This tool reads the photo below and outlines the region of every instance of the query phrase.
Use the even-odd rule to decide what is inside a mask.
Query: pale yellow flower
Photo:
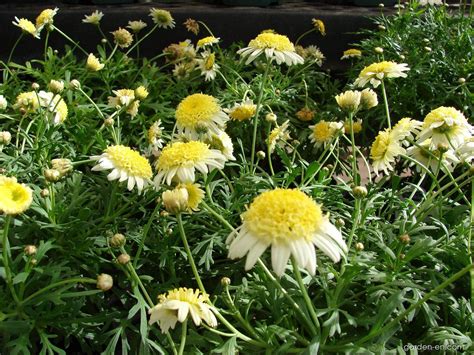
[[[104,15],[101,11],[96,10],[90,15],[85,15],[85,18],[81,21],[84,23],[89,23],[95,25],[99,25],[101,20],[102,19]]]
[[[128,21],[128,25],[126,27],[130,29],[132,32],[137,33],[138,33],[146,27],[147,27],[147,24],[141,20],[137,20],[139,21]]]
[[[131,45],[133,41],[133,37],[131,33],[127,30],[122,28],[119,28],[118,30],[111,32],[114,37],[114,42],[121,48],[127,48]]]
[[[352,48],[348,49],[343,52],[343,57],[342,55],[341,60],[351,58],[359,58],[363,55],[362,54],[361,50]]]
[[[383,61],[378,63],[374,63],[364,68],[360,73],[354,84],[360,87],[364,86],[369,82],[374,88],[379,86],[384,78],[395,78],[402,77],[404,78],[408,76],[405,72],[409,70],[408,65],[404,63],[400,64],[392,61]]]
[[[175,22],[170,12],[169,11],[153,8],[150,11],[150,12],[149,16],[152,17],[153,22],[161,28],[174,28],[175,26]]]
[[[36,27],[32,22],[28,20],[23,18],[19,19],[18,17],[15,17],[15,21],[11,22],[16,26],[19,27],[24,33],[28,33],[34,37],[39,39],[40,37]]]
[[[105,65],[99,62],[101,61],[92,53],[90,53],[87,59],[86,66],[87,69],[94,72],[99,71],[103,69]]]
[[[16,178],[12,177],[7,177],[3,175],[0,175],[0,213],[8,215],[16,215],[22,213],[27,210],[30,206],[33,199],[32,195],[32,191],[29,187],[24,184],[21,184],[17,182]]]

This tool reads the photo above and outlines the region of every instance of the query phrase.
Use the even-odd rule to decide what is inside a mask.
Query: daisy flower
[[[337,103],[342,110],[346,112],[350,112],[354,113],[359,107],[361,99],[361,92],[357,91],[348,90],[336,96],[335,97]]]
[[[34,37],[39,39],[40,37],[36,27],[32,22],[24,18],[19,19],[18,17],[15,17],[15,21],[11,22],[16,26],[19,27],[24,33],[28,33]]]
[[[153,8],[152,9],[151,7],[149,16],[153,19],[152,20],[158,27],[168,29],[166,28],[171,28],[171,29],[175,27],[175,22],[170,12],[165,10]]]
[[[7,215],[16,215],[22,213],[27,210],[30,206],[33,199],[32,195],[32,191],[29,187],[24,184],[18,183],[16,178],[12,177],[7,177],[3,175],[0,175],[0,213],[3,213]]]
[[[290,138],[291,138],[290,135],[288,127],[289,127],[289,120],[286,120],[282,125],[275,128],[271,131],[269,136],[267,140],[267,145],[268,143],[270,153],[273,153],[275,149],[277,144],[281,148],[283,148]]]
[[[176,142],[165,146],[155,164],[158,173],[155,177],[154,182],[157,187],[165,181],[169,186],[175,176],[182,183],[195,182],[195,169],[199,170],[202,174],[207,174],[209,170],[216,168],[221,169],[224,167],[225,157],[220,151],[214,149],[210,149],[206,143],[195,141],[188,142]]]
[[[322,120],[315,124],[309,127],[312,131],[311,136],[310,134],[311,142],[318,148],[324,146],[331,142],[342,130],[344,126],[342,122],[329,122]]]
[[[133,37],[131,33],[127,30],[122,28],[120,28],[115,31],[111,32],[114,38],[114,42],[121,48],[127,48],[131,45],[133,41]]]
[[[208,36],[198,40],[198,41],[196,45],[197,49],[203,48],[209,46],[219,43],[220,38],[217,38],[213,36]]]
[[[5,110],[7,108],[8,104],[7,100],[6,99],[3,95],[0,95],[0,110]]]
[[[131,191],[136,185],[139,193],[151,182],[152,173],[152,169],[147,159],[143,157],[137,152],[123,145],[117,145],[113,146],[109,146],[101,156],[92,156],[91,159],[99,162],[91,169],[95,171],[112,170],[106,178],[110,181],[119,179],[119,183],[127,180],[127,188]]]
[[[317,29],[321,34],[321,35],[325,36],[326,35],[326,31],[324,22],[322,20],[313,18],[312,21],[312,23],[315,29]]]
[[[201,189],[199,184],[185,183],[181,183],[172,190],[168,190],[163,192],[162,196],[162,200],[166,210],[171,213],[178,213],[186,211],[188,212],[197,211],[199,210],[198,206],[204,197],[204,191]]]
[[[409,70],[408,65],[404,63],[400,64],[392,61],[381,61],[383,62],[375,63],[371,64],[363,69],[360,73],[354,84],[360,87],[362,87],[369,83],[375,88],[378,87],[384,78],[393,78],[402,77],[404,78],[408,75],[404,72]]]
[[[216,62],[215,64],[215,53],[211,53],[206,51],[200,54],[202,58],[196,59],[196,61],[201,72],[201,76],[205,76],[205,81],[210,81],[215,79],[217,71],[220,67]]]
[[[342,60],[350,58],[359,58],[363,55],[362,54],[361,50],[352,48],[350,49],[348,49],[343,52],[343,57],[342,55],[341,60]]]
[[[49,26],[53,24],[54,22],[54,17],[57,13],[59,9],[55,8],[56,9],[46,9],[41,12],[36,19],[36,27],[39,32],[44,26]]]
[[[418,136],[418,142],[422,142],[431,137],[431,144],[430,149],[436,149],[441,144],[446,145],[451,148],[455,149],[462,145],[466,139],[470,137],[474,131],[474,129],[468,122],[464,115],[456,109],[452,107],[443,107],[443,106],[431,111],[424,119],[422,129]]]
[[[86,66],[87,69],[94,72],[99,71],[103,69],[105,65],[101,63],[100,62],[98,58],[92,53],[90,53],[87,59]]]
[[[227,109],[226,111],[229,115],[229,116],[232,120],[243,121],[248,120],[255,115],[257,106],[254,104],[252,100],[246,99],[248,100],[245,100],[240,103],[236,103],[231,109]]]
[[[401,145],[398,139],[393,135],[389,129],[385,129],[384,131],[380,131],[373,143],[371,147],[370,154],[372,161],[372,165],[374,172],[378,175],[379,170],[383,170],[387,175],[388,172],[393,170],[393,166],[390,164],[394,163],[396,157],[402,154],[405,154],[405,149]]]
[[[305,60],[295,52],[295,48],[292,42],[286,36],[275,33],[267,32],[263,32],[249,42],[248,47],[240,49],[237,53],[243,57],[247,57],[246,64],[249,64],[262,54],[264,54],[268,60],[273,61],[274,59],[277,64],[287,63],[285,64],[289,65],[302,64]]]
[[[162,136],[163,128],[161,125],[161,120],[158,120],[151,125],[147,132],[147,140],[149,144],[149,153],[155,156],[159,156],[159,151],[163,146],[164,140],[163,142]]]
[[[368,88],[365,89],[361,91],[360,104],[361,108],[367,110],[372,108],[378,105],[378,100],[377,95],[372,89]]]
[[[442,156],[440,168],[444,170],[452,171],[454,168],[460,161],[456,156],[453,150],[449,149],[448,151],[442,153],[437,149],[434,150],[430,149],[431,143],[431,139],[427,139],[426,141],[422,142],[416,146],[412,146],[407,149],[407,155],[411,157],[415,160],[420,164],[424,166],[436,174],[439,164],[439,157]],[[422,172],[423,170],[417,163],[415,168],[418,172]],[[416,164],[412,162],[410,165]]]
[[[147,27],[147,24],[141,20],[137,20],[139,21],[128,21],[128,25],[126,27],[130,29],[132,32],[137,33],[138,33],[146,27]]]
[[[39,101],[41,106],[46,108],[48,111],[53,113],[52,121],[54,125],[57,125],[64,122],[67,118],[68,114],[68,109],[67,105],[63,99],[58,95],[51,92],[40,91],[38,94]]]
[[[40,102],[38,97],[38,93],[34,91],[30,91],[28,92],[24,92],[19,94],[16,98],[16,103],[14,104],[14,108],[18,109],[22,109],[29,113],[36,111],[40,106]]]
[[[457,155],[460,157],[461,161],[466,163],[471,164],[474,159],[474,137],[471,136],[471,137],[466,140],[465,141],[456,151]]]
[[[217,327],[217,320],[215,316],[213,307],[208,304],[209,298],[206,294],[202,294],[199,290],[180,288],[168,292],[159,296],[159,303],[149,310],[150,317],[149,324],[159,323],[162,332],[165,333],[169,332],[169,328],[174,329],[177,322],[184,322],[190,315],[195,325],[199,326],[203,321],[211,327]]]
[[[101,11],[95,10],[95,11],[90,14],[92,15],[85,15],[85,17],[82,21],[83,23],[87,23],[95,25],[99,25],[101,20],[102,19],[104,15]]]
[[[217,134],[222,130],[229,118],[225,112],[221,108],[216,98],[209,95],[199,93],[188,96],[181,101],[177,107],[175,115],[179,134],[183,133],[192,139],[196,139],[199,138],[200,134]]]
[[[422,122],[406,117],[399,120],[393,127],[391,131],[392,136],[393,136],[400,142],[406,141],[403,143],[410,144],[405,140],[414,140],[414,136],[418,133],[422,126]]]
[[[122,89],[118,90],[114,90],[113,92],[116,96],[115,97],[111,96],[108,97],[108,105],[117,109],[121,109],[122,107],[126,108],[126,111],[132,118],[135,117],[138,112],[139,100],[135,100],[135,90],[127,89]]]
[[[227,160],[235,160],[235,157],[233,155],[233,151],[234,149],[233,144],[231,139],[227,133],[223,131],[221,131],[217,134],[213,134],[210,139],[206,141],[210,146],[212,148],[221,151]]]
[[[347,252],[347,247],[339,230],[329,222],[328,216],[323,215],[320,205],[316,204],[309,196],[296,189],[277,189],[264,192],[255,198],[246,212],[241,215],[242,225],[236,230],[230,234],[226,244],[230,244],[228,257],[232,259],[241,258],[247,255],[245,266],[246,271],[251,269],[266,249],[271,246],[271,259],[273,271],[279,276],[283,274],[290,255],[294,257],[299,267],[304,268],[313,276],[316,269],[316,255],[314,246],[319,248],[335,262],[339,261],[343,253]]]

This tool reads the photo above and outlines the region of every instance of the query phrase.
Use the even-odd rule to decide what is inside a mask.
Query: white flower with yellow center
[[[153,19],[152,20],[158,27],[168,29],[166,28],[171,28],[171,29],[175,27],[175,22],[170,12],[166,10],[152,8],[151,7],[149,16]]]
[[[251,118],[255,115],[257,106],[254,104],[252,100],[249,99],[245,100],[240,103],[236,103],[232,108],[224,110],[229,114],[229,116],[232,120],[243,121],[249,120]]]
[[[132,118],[135,117],[138,112],[139,100],[135,100],[135,91],[130,89],[122,89],[118,90],[114,90],[113,92],[116,96],[115,97],[111,96],[108,97],[108,105],[117,109],[126,108],[126,111]]]
[[[233,153],[234,147],[231,139],[227,133],[221,130],[218,134],[213,134],[211,138],[204,141],[209,144],[211,148],[217,149],[217,150],[221,151],[224,156],[225,156],[227,160],[235,160]]]
[[[92,53],[90,53],[87,59],[86,66],[87,69],[94,72],[99,71],[103,69],[105,65],[101,63],[100,62],[98,58]]]
[[[343,57],[342,55],[341,60],[347,59],[350,58],[359,58],[363,55],[362,54],[361,50],[360,50],[352,48],[350,49],[348,49],[343,52]]]
[[[163,146],[164,140],[163,142],[162,135],[163,129],[161,125],[161,120],[158,120],[151,125],[147,132],[147,139],[151,149],[151,153],[156,156],[158,156],[159,148],[160,150]]]
[[[24,184],[21,184],[17,182],[16,178],[12,177],[7,177],[3,175],[0,175],[0,213],[8,215],[16,215],[22,213],[27,210],[30,206],[33,199],[32,195],[32,191],[29,187]]]
[[[197,211],[200,209],[198,207],[204,197],[204,191],[201,189],[199,184],[185,183],[181,183],[172,190],[168,190],[162,193],[162,197],[163,203],[167,211],[171,213],[177,213],[186,211],[189,212]]]
[[[393,135],[389,129],[383,130],[385,131],[380,131],[378,135],[375,139],[371,147],[370,154],[372,161],[372,165],[374,172],[378,175],[379,170],[383,170],[386,174],[393,169],[392,163],[394,163],[396,157],[402,154],[405,154],[405,149],[401,145],[398,139]]]
[[[215,44],[219,43],[220,38],[217,38],[213,36],[207,36],[197,41],[196,47],[197,49],[204,48],[208,46],[211,46]]]
[[[271,131],[267,141],[270,153],[273,153],[278,143],[279,148],[283,148],[287,144],[291,137],[290,138],[289,127],[289,120],[287,120],[280,126],[276,127]]]
[[[36,26],[30,21],[24,18],[19,19],[18,17],[15,17],[15,21],[11,22],[16,26],[18,27],[25,33],[27,33],[38,39],[40,38],[39,32],[37,30]]]
[[[205,76],[205,81],[210,81],[215,79],[217,71],[220,67],[215,61],[215,53],[211,53],[206,51],[200,54],[202,58],[195,59],[201,72],[201,76]]]
[[[37,31],[41,31],[42,28],[46,26],[51,26],[54,22],[54,18],[57,13],[59,9],[55,8],[56,9],[46,9],[41,12],[36,19],[36,25]]]
[[[241,215],[243,223],[239,228],[230,234],[227,240],[229,247],[229,258],[234,259],[243,257],[247,254],[245,270],[251,269],[266,249],[271,246],[271,258],[273,271],[279,276],[283,274],[290,255],[294,257],[299,267],[305,268],[313,276],[316,269],[316,255],[314,246],[319,248],[335,262],[339,261],[343,253],[347,252],[347,247],[339,230],[329,222],[328,216],[323,215],[320,205],[316,204],[309,196],[296,189],[275,189],[261,194],[254,199],[248,210]]]
[[[196,141],[189,142],[176,142],[165,146],[155,164],[156,169],[158,172],[154,180],[157,187],[165,181],[169,186],[175,176],[180,183],[195,182],[195,169],[206,175],[208,171],[215,168],[222,169],[226,160],[225,156],[218,150],[209,149],[208,145],[202,142]]]
[[[101,156],[93,156],[90,158],[99,162],[91,169],[94,171],[113,170],[107,177],[108,181],[118,180],[122,182],[127,180],[127,186],[128,190],[132,190],[136,184],[139,193],[148,185],[151,183],[152,169],[147,159],[143,157],[137,152],[128,147],[121,145],[117,145],[113,146],[109,146]]]
[[[149,324],[151,325],[158,322],[163,333],[167,333],[170,328],[174,329],[178,321],[182,323],[190,316],[196,326],[198,326],[204,321],[209,327],[217,327],[217,320],[214,314],[214,308],[208,304],[209,298],[206,294],[202,294],[199,290],[180,288],[168,292],[159,296],[159,303],[149,310],[150,317]]]
[[[342,122],[328,122],[322,119],[321,121],[309,127],[312,131],[311,136],[310,134],[311,142],[317,147],[325,146],[337,137],[339,133],[341,133],[344,126]]]
[[[194,94],[188,96],[179,103],[175,115],[179,134],[183,133],[192,139],[198,139],[202,134],[207,135],[218,134],[224,127],[229,118],[221,108],[217,99],[212,96],[204,94]]]
[[[463,144],[465,140],[469,138],[474,132],[474,128],[468,122],[464,115],[456,109],[452,107],[440,107],[433,110],[424,118],[422,129],[418,136],[418,142],[422,142],[431,137],[431,144],[430,149],[437,149],[440,144],[446,145],[452,149],[456,149]]]
[[[361,91],[356,91],[348,90],[336,96],[335,97],[337,103],[342,110],[347,112],[351,112],[353,113],[358,110],[360,104],[361,98]]]
[[[136,34],[137,33],[144,29],[146,26],[147,28],[147,24],[141,20],[137,20],[139,21],[129,21],[127,26],[126,27]]]
[[[275,33],[265,32],[260,34],[254,39],[250,41],[248,47],[240,49],[237,53],[243,57],[247,57],[246,64],[249,64],[262,54],[264,54],[268,60],[273,61],[273,60],[278,64],[286,63],[288,65],[302,64],[304,60],[301,56],[296,53],[294,45],[286,36]]]
[[[410,143],[406,140],[413,140],[415,135],[421,130],[422,122],[406,117],[399,120],[393,127],[391,131],[392,136],[396,138],[401,143],[407,145]]]
[[[360,73],[354,84],[360,87],[362,87],[369,83],[374,87],[378,87],[385,78],[395,78],[402,77],[404,78],[408,76],[405,72],[409,70],[408,65],[404,63],[400,64],[392,61],[383,61],[378,63],[374,63],[364,68]]]
[[[430,149],[431,143],[431,139],[427,139],[427,140],[411,147],[407,149],[407,155],[417,161],[419,164],[417,164],[412,162],[410,165],[415,165],[415,169],[420,172],[424,172],[424,169],[419,165],[420,164],[426,168],[433,172],[433,173],[437,173],[438,167],[444,171],[453,171],[454,168],[460,161],[456,156],[453,150],[451,148],[445,152],[441,153],[438,149],[434,150]],[[439,157],[442,156],[440,163],[439,161]]]
[[[38,94],[39,101],[41,106],[47,109],[48,111],[53,113],[52,121],[55,126],[62,123],[67,119],[68,113],[68,109],[67,105],[63,99],[58,95],[51,92],[40,91]]]
[[[16,97],[16,101],[14,105],[15,110],[16,109],[21,109],[25,110],[25,112],[29,113],[34,112],[40,107],[40,103],[38,95],[38,93],[34,91],[29,91],[31,92],[25,92],[21,93]]]
[[[83,23],[87,23],[95,25],[99,25],[101,20],[102,19],[104,15],[101,11],[95,10],[95,11],[90,14],[92,15],[85,15],[85,17],[82,21]]]
[[[461,161],[469,164],[473,164],[472,163],[474,159],[474,137],[470,136],[456,151],[457,155],[461,160]]]

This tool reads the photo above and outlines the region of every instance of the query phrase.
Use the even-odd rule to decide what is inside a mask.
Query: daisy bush
[[[335,80],[324,71],[324,55],[316,46],[330,30],[319,18],[308,22],[308,30],[297,38],[267,28],[245,43],[226,44],[204,22],[190,17],[180,25],[169,11],[152,7],[148,17],[121,23],[109,34],[101,30],[102,11],[84,14],[82,26],[94,26],[103,38],[91,53],[54,24],[61,11],[47,8],[36,19],[14,18],[12,25],[19,27],[18,40],[6,61],[1,63],[3,81],[0,87],[0,222],[1,227],[0,308],[1,350],[11,354],[120,353],[126,354],[243,353],[404,353],[417,346],[472,353],[474,290],[473,240],[473,166],[474,148],[471,87],[472,47],[466,45],[472,32],[472,16],[424,2],[413,1],[394,15],[377,18],[379,29],[369,32],[366,39],[340,55],[352,63],[346,80]],[[150,58],[139,55],[142,40],[164,35],[183,25],[189,35]],[[22,63],[14,61],[16,46],[42,40],[45,54]],[[411,36],[423,32],[431,42],[431,51],[424,49]],[[49,38],[62,37],[69,42],[65,48],[51,48]],[[461,35],[453,59],[443,54],[452,51],[454,33]],[[436,95],[427,94],[422,87],[438,90]]]

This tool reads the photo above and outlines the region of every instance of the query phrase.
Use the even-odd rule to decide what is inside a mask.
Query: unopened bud
[[[409,235],[408,234],[404,234],[399,237],[399,241],[403,244],[405,244],[405,245],[410,243],[411,239]]]
[[[329,172],[329,168],[325,166],[320,170],[326,174],[330,173]]]
[[[46,189],[42,189],[40,193],[41,197],[45,198],[49,196],[50,194],[49,190],[45,188]]]
[[[38,261],[36,258],[32,258],[30,261],[31,264],[33,265],[37,265]]]
[[[220,282],[222,283],[220,284],[224,286],[228,286],[232,283],[231,282],[230,278],[226,277],[223,277]]]
[[[163,204],[166,210],[170,213],[178,213],[183,211],[187,209],[189,195],[186,188],[174,188],[176,189],[164,191],[162,195]]]
[[[130,262],[130,258],[131,259],[129,254],[123,253],[124,254],[120,254],[117,258],[118,263],[125,265]]]
[[[448,151],[449,149],[449,145],[445,143],[439,143],[437,147],[437,150],[442,153],[444,153]]]
[[[368,192],[367,191],[366,187],[362,186],[356,186],[352,189],[354,197],[358,198],[359,199],[366,197]]]
[[[358,251],[363,251],[364,249],[364,244],[360,242],[359,242],[355,244],[355,249]]]
[[[27,111],[24,107],[20,107],[19,109],[19,113],[22,115],[24,115],[28,112]]]
[[[61,177],[73,170],[73,166],[71,161],[68,159],[52,159],[51,162],[52,168],[58,171],[61,175]]]
[[[401,54],[399,56],[400,59],[405,60],[406,59],[405,55]]]
[[[399,257],[401,260],[405,259],[406,255],[403,253],[402,252],[399,256]]]
[[[464,84],[466,81],[466,79],[462,77],[458,79],[458,83],[460,84]]]
[[[106,291],[110,290],[113,286],[113,278],[109,275],[104,273],[97,276],[97,288],[105,292]]]
[[[69,88],[72,90],[76,90],[80,89],[81,85],[79,81],[75,79],[71,80],[69,84]]]
[[[168,212],[165,210],[164,210],[160,212],[160,216],[162,217],[166,217],[169,216],[169,212]]]
[[[8,131],[4,131],[0,132],[0,145],[6,145],[10,143],[12,137],[10,132]]]
[[[102,37],[101,41],[104,45],[105,44],[107,43],[107,39],[103,38]]]
[[[173,229],[172,228],[168,228],[166,231],[166,232],[168,235],[172,235],[173,233]]]
[[[44,175],[45,179],[49,182],[56,182],[61,178],[61,174],[58,170],[54,169],[45,169],[44,171]]]
[[[425,46],[424,49],[426,52],[431,52],[432,51],[431,47]]]
[[[34,245],[26,245],[24,248],[24,252],[27,256],[31,256],[36,254],[37,252],[37,247]]]
[[[48,86],[49,90],[52,92],[56,94],[61,93],[64,89],[64,82],[62,81],[55,80],[51,80]]]
[[[126,242],[126,239],[124,235],[120,233],[117,233],[110,237],[109,242],[110,246],[114,248],[118,248],[124,246]]]
[[[273,113],[268,113],[265,117],[265,118],[267,122],[272,122],[270,123],[276,122],[277,118],[277,116]]]
[[[381,54],[384,52],[383,48],[379,47],[375,47],[374,50],[376,53]]]
[[[386,30],[386,27],[382,25],[378,25],[378,29],[381,30]]]
[[[340,228],[344,226],[345,224],[344,220],[340,218],[338,218],[337,220],[336,218],[335,225],[336,227]]]
[[[114,119],[109,117],[104,120],[104,125],[107,126],[113,126],[114,124]]]
[[[257,155],[257,158],[261,160],[264,159],[265,159],[266,155],[265,152],[261,151],[258,151],[256,155]]]
[[[35,91],[39,90],[40,86],[38,83],[35,82],[31,84],[31,88]]]
[[[334,165],[332,164],[327,164],[326,167],[330,170],[332,170],[334,167]]]
[[[425,39],[424,37],[423,42],[428,43],[430,43],[430,40],[426,38]]]
[[[384,4],[383,3],[380,3],[379,2],[378,7],[383,8],[384,6]]]

